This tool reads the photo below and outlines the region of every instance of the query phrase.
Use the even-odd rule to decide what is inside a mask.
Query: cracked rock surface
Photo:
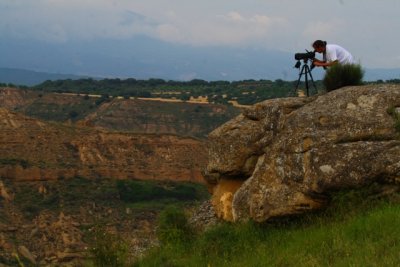
[[[262,102],[243,110],[242,114],[213,131],[209,136],[209,144],[208,148],[209,160],[204,173],[206,179],[213,191],[212,203],[218,216],[229,221],[253,220],[261,222],[276,217],[297,214],[326,206],[326,197],[333,191],[352,188],[359,188],[374,182],[385,184],[398,184],[400,177],[400,134],[396,129],[396,123],[400,123],[400,85],[384,85],[348,86],[319,96],[273,99]]]

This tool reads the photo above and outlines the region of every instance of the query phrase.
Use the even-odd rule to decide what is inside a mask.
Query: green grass
[[[138,261],[134,266],[241,266],[385,266],[400,266],[400,211],[399,194],[385,199],[369,199],[368,191],[350,191],[333,196],[333,204],[323,212],[262,224],[251,223],[237,224],[224,223],[194,237],[183,246],[162,246],[149,251],[147,255]]]

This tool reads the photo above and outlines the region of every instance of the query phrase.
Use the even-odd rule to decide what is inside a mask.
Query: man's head
[[[312,45],[315,51],[316,52],[320,53],[324,53],[326,50],[326,46],[327,42],[325,41],[320,40],[316,40]]]

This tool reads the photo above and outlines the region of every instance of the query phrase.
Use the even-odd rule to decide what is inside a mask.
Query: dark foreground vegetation
[[[73,212],[78,209],[83,203],[92,201],[100,205],[105,205],[115,207],[121,205],[138,210],[148,209],[149,210],[159,210],[170,204],[183,205],[189,204],[199,200],[204,200],[209,196],[205,187],[199,184],[186,182],[158,181],[126,180],[103,179],[93,180],[80,177],[74,177],[76,178],[42,183],[47,187],[47,194],[40,193],[35,186],[31,183],[18,184],[14,189],[15,193],[15,204],[22,210],[26,217],[31,218],[35,217],[41,212],[45,210],[60,212]],[[10,184],[11,188],[15,186]]]
[[[369,188],[361,191],[349,191],[336,194],[332,196],[332,202],[329,208],[321,212],[301,216],[294,218],[287,218],[264,224],[249,223],[239,224],[223,223],[213,227],[202,233],[194,231],[188,224],[184,212],[176,208],[167,208],[159,217],[158,235],[161,245],[149,251],[145,256],[134,263],[120,262],[114,266],[233,266],[388,266],[400,266],[400,230],[398,226],[400,222],[400,194],[396,193],[386,196],[373,193],[378,188],[374,185]],[[117,255],[119,251],[113,251],[111,246],[107,256]],[[98,266],[105,266],[98,263]]]

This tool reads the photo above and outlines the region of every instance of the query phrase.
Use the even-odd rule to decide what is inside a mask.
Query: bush
[[[160,242],[165,245],[175,245],[184,244],[188,242],[192,239],[193,235],[192,230],[189,225],[187,219],[183,210],[178,208],[174,206],[169,206],[160,213],[158,222],[157,235]]]
[[[364,72],[359,64],[335,64],[327,69],[326,73],[323,80],[323,84],[328,92],[345,86],[358,85],[362,84],[362,80]]]
[[[113,234],[108,232],[102,227],[95,227],[93,233],[93,244],[89,251],[92,257],[94,266],[99,267],[115,267],[126,266],[128,261],[128,247],[126,243],[119,237]]]
[[[392,116],[392,117],[394,120],[394,127],[397,132],[400,133],[400,115],[396,109],[397,108],[393,106],[389,108],[388,107],[387,113]]]

